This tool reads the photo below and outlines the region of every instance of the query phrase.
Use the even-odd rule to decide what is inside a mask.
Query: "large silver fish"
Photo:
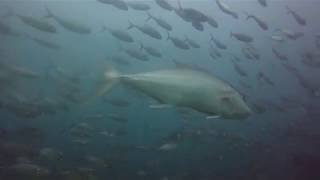
[[[171,69],[166,69],[143,73],[133,74],[122,74],[113,69],[110,69],[104,73],[105,83],[100,87],[94,97],[98,97],[108,92],[117,84],[122,83],[130,86],[144,93],[157,100],[160,104],[171,105],[190,108],[209,115],[210,116],[216,116],[228,119],[242,119],[246,118],[251,114],[251,110],[237,91],[228,84],[206,72],[186,67],[178,67]]]

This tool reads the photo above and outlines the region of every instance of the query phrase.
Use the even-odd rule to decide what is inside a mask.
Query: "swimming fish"
[[[135,10],[144,11],[150,10],[151,8],[149,5],[141,2],[127,2],[127,5],[133,9]]]
[[[168,104],[183,107],[187,107],[209,115],[210,116],[215,115],[227,119],[242,119],[246,118],[251,114],[251,110],[238,92],[228,84],[206,72],[184,67],[178,67],[171,69],[166,69],[143,73],[133,74],[122,74],[111,68],[104,73],[105,81],[97,91],[93,98],[101,96],[111,90],[115,86],[120,83],[122,83],[132,87],[152,97],[162,104]]]
[[[148,54],[154,57],[161,58],[162,56],[162,54],[156,49],[150,46],[148,46],[142,45],[144,44],[140,42],[140,49],[141,49],[145,50]]]
[[[303,26],[307,25],[306,24],[306,20],[296,12],[294,11],[290,8],[288,7],[290,6],[286,6],[288,13],[289,14],[291,14],[294,18],[297,23]]]
[[[227,48],[227,46],[219,40],[215,38],[211,33],[210,36],[211,37],[210,40],[215,44],[217,48],[224,50],[228,49]]]
[[[258,0],[259,4],[260,4],[264,7],[267,7],[267,0]]]
[[[64,28],[69,31],[81,34],[89,34],[91,33],[91,29],[87,26],[78,22],[74,22],[74,21],[57,16],[52,13],[49,8],[46,7],[47,15],[44,17],[48,18],[52,18],[53,19]]]
[[[43,19],[37,18],[30,16],[21,15],[17,14],[14,14],[12,10],[10,9],[9,8],[7,17],[15,16],[16,17],[22,21],[25,24],[35,29],[39,30],[43,32],[52,33],[57,33],[57,29],[51,24],[45,20]]]
[[[169,31],[168,33],[167,40],[171,40],[171,41],[174,45],[175,46],[180,49],[186,50],[190,49],[190,47],[187,42],[179,38],[170,36]]]
[[[161,34],[154,28],[152,26],[145,24],[142,26],[136,25],[129,21],[129,27],[126,29],[130,29],[135,28],[147,35],[151,37],[156,39],[161,40],[162,38]]]
[[[230,37],[233,37],[240,41],[247,43],[253,42],[254,39],[252,39],[254,38],[246,34],[242,33],[237,33],[231,32],[230,35]]]
[[[267,23],[259,17],[251,14],[245,13],[247,14],[247,18],[246,18],[247,20],[251,19],[255,20],[255,21],[259,26],[260,28],[264,30],[268,30],[269,28]]]
[[[168,31],[171,31],[172,30],[172,26],[166,22],[166,21],[160,18],[155,17],[148,12],[148,14],[147,12],[148,18],[145,20],[148,21],[151,19],[154,20],[157,24]]]
[[[102,31],[105,31],[106,30],[111,33],[112,36],[122,41],[130,43],[135,41],[134,40],[131,35],[127,32],[126,31],[113,29],[106,26],[103,26],[102,29]]]
[[[166,1],[168,0],[155,0],[156,4],[157,4],[162,8],[169,11],[172,11],[173,7]]]
[[[238,19],[238,14],[230,8],[230,6],[221,0],[216,0],[216,4],[217,4],[220,10],[226,14],[231,15],[233,18]]]

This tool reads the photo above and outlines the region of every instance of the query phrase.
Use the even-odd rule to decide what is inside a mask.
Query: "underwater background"
[[[319,15],[320,1],[314,0],[158,0],[132,1],[128,0],[0,0],[0,180],[30,179],[90,180],[110,179],[117,180],[251,180],[285,179],[296,180],[320,180],[320,111],[320,30]],[[253,112],[245,119],[229,119],[198,112],[190,108],[161,105],[147,94],[126,85],[119,85],[107,93],[92,96],[104,83],[104,73],[111,67],[125,74],[144,73],[164,69],[177,68],[181,66],[210,74],[233,87],[241,95]],[[193,84],[190,78],[185,84]]]

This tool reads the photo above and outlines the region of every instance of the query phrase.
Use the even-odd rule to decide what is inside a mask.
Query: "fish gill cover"
[[[54,180],[98,180],[102,179],[125,180],[207,180],[211,179],[232,180],[284,179],[297,180],[320,180],[320,132],[319,110],[320,105],[320,25],[318,21],[320,2],[313,0],[300,1],[296,0],[121,0],[9,0],[0,0],[0,180]]]

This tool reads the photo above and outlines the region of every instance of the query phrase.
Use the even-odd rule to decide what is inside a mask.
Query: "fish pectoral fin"
[[[148,106],[150,107],[148,108],[156,109],[171,108],[174,106],[170,104],[152,104]]]
[[[212,116],[206,116],[206,119],[218,119],[222,117],[219,115],[214,115]]]

